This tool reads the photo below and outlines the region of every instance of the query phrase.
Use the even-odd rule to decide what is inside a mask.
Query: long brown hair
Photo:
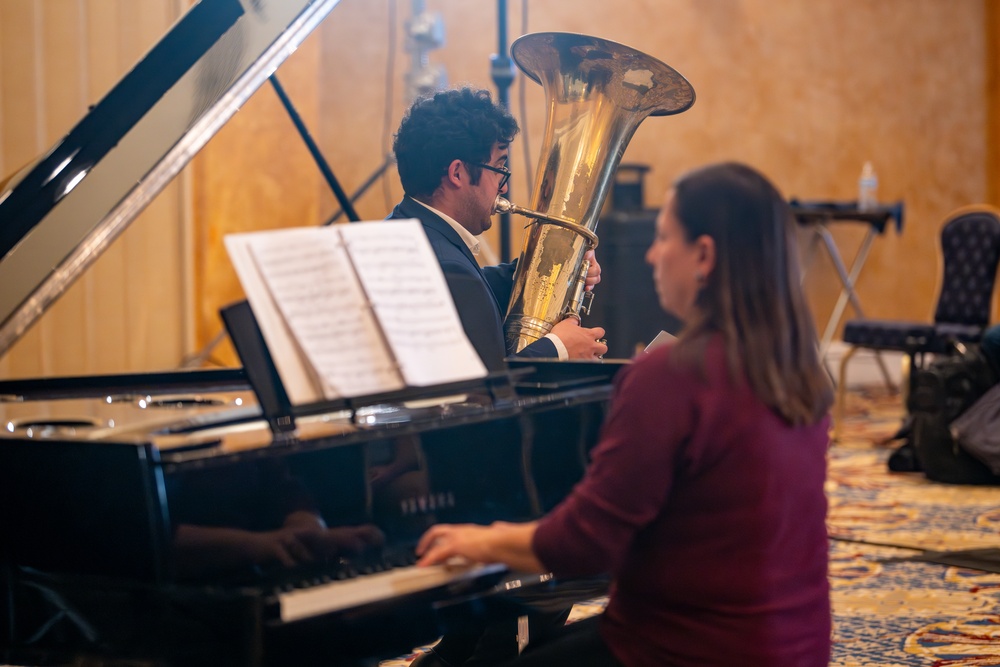
[[[801,288],[794,223],[788,204],[768,179],[752,168],[738,163],[721,163],[690,172],[674,183],[674,213],[690,243],[704,234],[712,238],[715,245],[715,265],[696,298],[696,313],[687,324],[676,346],[679,359],[701,357],[709,336],[719,333],[725,341],[727,363],[734,374],[743,371],[754,393],[788,422],[797,425],[814,423],[826,414],[832,402],[832,386],[820,360],[813,321]]]

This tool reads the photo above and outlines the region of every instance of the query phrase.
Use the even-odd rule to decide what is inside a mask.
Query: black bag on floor
[[[951,431],[961,448],[986,465],[994,475],[1000,476],[1000,383],[988,391],[951,424]]]
[[[952,431],[952,423],[998,382],[995,372],[977,347],[970,346],[963,352],[935,359],[927,368],[915,370],[908,402],[908,408],[912,418],[912,432],[911,439],[918,463],[930,480],[956,484],[1000,484],[1000,479],[981,461],[965,451]]]

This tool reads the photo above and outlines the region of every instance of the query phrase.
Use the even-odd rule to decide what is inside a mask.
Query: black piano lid
[[[0,355],[7,351],[152,200],[313,30],[341,0],[199,0],[148,53],[62,140],[0,195]]]

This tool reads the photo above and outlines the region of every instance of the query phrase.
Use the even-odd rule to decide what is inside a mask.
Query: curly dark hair
[[[478,183],[482,170],[475,164],[489,162],[494,144],[511,142],[519,130],[516,119],[500,106],[494,103],[489,90],[466,88],[438,92],[415,101],[405,115],[394,138],[393,149],[402,186],[407,195],[414,197],[429,197],[439,186],[448,166],[457,158],[468,165],[473,184]]]

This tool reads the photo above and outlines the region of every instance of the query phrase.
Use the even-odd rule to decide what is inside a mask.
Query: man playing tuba
[[[516,262],[481,268],[476,261],[480,242],[476,237],[491,227],[496,195],[506,193],[510,172],[508,168],[508,145],[519,130],[516,120],[492,100],[489,91],[464,88],[444,91],[416,101],[406,113],[393,143],[398,171],[405,195],[389,217],[393,219],[412,218],[420,220],[443,271],[467,336],[491,371],[502,367],[504,357],[515,352],[504,344],[503,317],[510,297]],[[549,334],[521,350],[517,356],[569,359],[592,359],[602,356],[608,349],[600,340],[605,334],[603,327],[585,328],[572,316],[556,323]],[[600,267],[591,253],[585,288],[589,290],[600,281]]]

